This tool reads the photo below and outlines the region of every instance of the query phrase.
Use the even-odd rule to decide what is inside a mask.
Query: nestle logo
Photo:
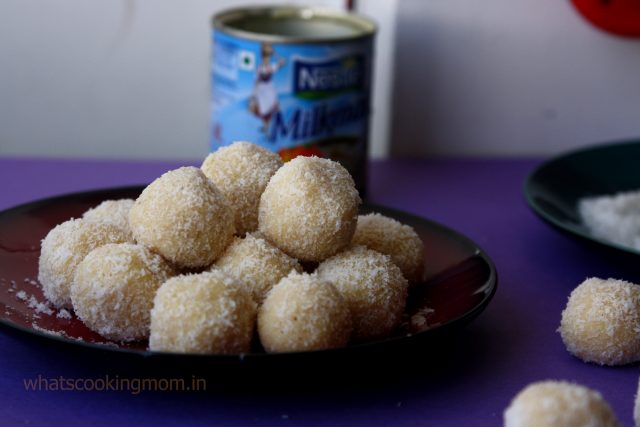
[[[294,62],[294,92],[296,96],[308,98],[326,97],[337,93],[352,90],[359,90],[363,88],[365,79],[364,72],[364,58],[360,55],[351,55],[342,58],[325,62],[307,62],[299,60]]]

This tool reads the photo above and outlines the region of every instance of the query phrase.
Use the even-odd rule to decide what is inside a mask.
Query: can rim
[[[335,9],[319,7],[299,6],[252,6],[227,9],[214,15],[211,22],[214,29],[230,35],[252,40],[279,43],[321,43],[349,41],[372,37],[377,32],[377,26],[374,21],[362,15],[356,13]],[[287,36],[254,32],[236,28],[231,24],[234,21],[250,15],[263,16],[269,18],[297,17],[303,19],[325,18],[355,29],[354,34],[340,37],[333,36],[305,37]]]

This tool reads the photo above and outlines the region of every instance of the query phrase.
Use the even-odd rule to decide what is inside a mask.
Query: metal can
[[[373,38],[377,27],[372,21],[352,13],[327,9],[293,6],[253,7],[228,10],[215,15],[212,21],[213,31],[211,127],[211,151],[238,140],[250,141],[279,153],[285,161],[300,155],[315,155],[339,161],[352,175],[360,192],[364,193],[365,187],[373,54]]]

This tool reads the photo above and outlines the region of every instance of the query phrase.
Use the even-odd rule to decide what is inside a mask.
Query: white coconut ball
[[[129,221],[133,234],[138,242],[158,253],[178,267],[187,268],[200,268],[208,266],[222,253],[231,242],[235,231],[233,210],[224,196],[199,168],[191,167],[184,167],[165,173],[144,189],[130,210]]]
[[[610,406],[598,392],[583,386],[563,381],[544,381],[531,384],[518,393],[504,413],[504,427],[620,427]]]
[[[575,356],[587,362],[592,362],[604,365],[618,365],[630,363],[640,360],[640,286],[624,281],[612,279],[604,280],[597,278],[589,278],[572,291],[562,315],[559,331],[567,350]]]

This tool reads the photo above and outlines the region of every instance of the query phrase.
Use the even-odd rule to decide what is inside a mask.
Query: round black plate
[[[636,190],[640,188],[640,140],[620,143],[601,145],[571,152],[552,159],[537,167],[526,179],[524,187],[524,194],[528,204],[538,216],[551,225],[562,231],[602,246],[633,254],[640,254],[637,250],[594,236],[582,222],[578,209],[578,203],[581,198],[595,196],[612,194],[624,191]]]
[[[74,217],[80,217],[84,211],[108,199],[135,198],[144,187],[126,187],[70,194],[33,202],[0,212],[0,324],[71,345],[150,357],[210,358],[232,360],[270,359],[309,354],[320,355],[336,355],[356,349],[365,350],[411,343],[442,333],[452,327],[464,324],[475,317],[487,306],[495,292],[497,284],[496,270],[490,258],[473,242],[452,230],[434,222],[392,209],[368,204],[362,206],[362,213],[374,211],[394,218],[413,227],[424,241],[426,248],[426,280],[411,289],[403,325],[391,336],[383,340],[352,345],[343,349],[284,354],[267,354],[261,351],[236,355],[190,355],[149,352],[146,342],[125,343],[109,341],[90,330],[72,313],[70,317],[46,305],[37,277],[40,242],[55,225]]]

